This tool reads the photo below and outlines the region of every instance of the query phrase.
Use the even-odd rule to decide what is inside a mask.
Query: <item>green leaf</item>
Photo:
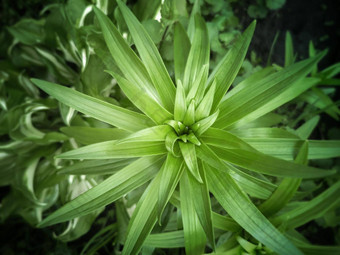
[[[312,220],[322,217],[325,213],[336,205],[339,204],[340,200],[339,194],[340,190],[340,181],[338,181],[325,191],[313,199],[307,202],[302,203],[301,205],[290,211],[284,213],[277,217],[273,219],[273,223],[276,225],[282,224],[282,227],[286,230],[296,228]]]
[[[215,127],[224,128],[245,117],[250,118],[249,115],[253,114],[252,118],[254,119],[274,109],[284,103],[296,97],[304,91],[316,84],[318,80],[314,78],[302,79],[311,71],[313,67],[326,53],[325,51],[313,58],[302,61],[292,65],[276,73],[272,74],[261,80],[257,81],[241,90],[221,103],[220,107],[221,113],[215,124]]]
[[[101,175],[112,174],[120,170],[134,161],[136,159],[111,159],[109,160],[88,160],[74,163],[73,165],[67,166],[62,168],[58,170],[58,174],[62,174],[83,175]]]
[[[83,147],[58,155],[58,158],[67,159],[100,159],[123,158],[128,158],[163,154],[167,152],[164,143],[167,134],[171,131],[171,127],[167,125],[163,125],[145,129],[135,133],[131,135],[124,139],[117,141],[108,141],[94,144]]]
[[[160,248],[177,248],[184,247],[185,242],[183,230],[179,230],[177,231],[167,232],[156,234],[152,234],[148,236],[144,243],[144,246],[148,246]]]
[[[212,218],[212,212],[209,192],[207,184],[206,175],[206,170],[202,164],[199,164],[199,172],[202,179],[203,183],[199,183],[192,175],[188,175],[189,186],[190,185],[191,194],[195,195],[199,199],[194,199],[193,202],[196,213],[209,241],[212,246],[214,251],[216,250],[215,243],[215,237],[213,229]]]
[[[209,87],[213,82],[216,78],[216,91],[212,109],[214,111],[216,110],[221,100],[228,90],[235,78],[240,69],[247,52],[251,39],[255,29],[256,22],[254,21],[244,32],[241,37],[237,39],[237,40],[233,46],[219,63],[210,75],[208,81]]]
[[[190,41],[187,34],[185,30],[180,22],[176,22],[174,26],[174,60],[175,78],[177,82],[179,80],[183,82],[183,80],[185,68],[191,45]]]
[[[205,86],[209,70],[209,69],[208,65],[204,65],[201,69],[190,89],[186,99],[187,104],[188,103],[194,98],[197,103],[201,102],[201,101],[204,95],[205,90]]]
[[[129,81],[125,79],[118,74],[110,71],[106,71],[109,73],[116,79],[120,87],[124,92],[126,96],[130,99],[130,101],[151,119],[158,124],[163,124],[166,120],[173,119],[173,115],[160,105],[146,90],[141,88]]]
[[[197,14],[195,17],[195,33],[186,64],[183,81],[183,86],[186,92],[190,92],[189,91],[192,85],[195,81],[202,67],[209,64],[210,48],[208,32],[206,25],[202,17]]]
[[[296,134],[302,139],[308,139],[308,138],[312,133],[318,123],[320,119],[320,116],[316,115],[318,116],[315,116],[302,125],[296,130]]]
[[[201,135],[212,126],[215,122],[219,114],[219,110],[218,109],[215,113],[199,121],[198,121],[191,127],[193,131],[194,131],[196,135],[200,136]]]
[[[134,41],[138,51],[149,74],[153,83],[156,88],[161,99],[166,109],[171,111],[173,110],[175,95],[175,87],[167,71],[160,55],[157,49],[152,40],[145,30],[144,28],[130,10],[119,0],[117,0],[119,7],[126,22],[132,37]]]
[[[184,118],[185,114],[187,110],[186,103],[185,93],[184,89],[180,80],[177,81],[177,86],[175,102],[174,111],[174,119],[182,122]]]
[[[285,45],[285,60],[284,67],[287,67],[293,64],[295,61],[294,51],[292,38],[291,35],[289,31],[286,32]]]
[[[45,23],[43,19],[42,20],[28,19],[22,19],[14,25],[10,27],[8,27],[8,30],[16,40],[24,44],[31,45],[42,43],[45,37],[44,24]]]
[[[229,175],[208,166],[207,177],[209,185],[209,188],[222,206],[234,220],[238,223],[249,233],[260,242],[262,243],[275,252],[282,255],[302,254],[295,246],[272,225],[249,200],[235,182]]]
[[[185,252],[189,255],[193,255],[202,254],[204,251],[206,240],[203,228],[200,224],[199,219],[195,211],[195,206],[194,208],[193,200],[197,199],[194,194],[191,193],[188,174],[185,170],[180,181],[180,201],[182,216],[183,226],[185,241]]]
[[[93,9],[99,22],[100,26],[102,30],[105,41],[110,52],[115,62],[118,67],[123,73],[126,78],[131,82],[137,85],[142,89],[146,89],[158,101],[160,100],[159,96],[157,92],[153,86],[151,79],[144,65],[127,43],[116,28],[108,17],[98,9],[95,6]]]
[[[260,153],[237,149],[233,150],[228,150],[220,148],[213,147],[213,151],[223,160],[231,163],[245,168],[249,170],[274,176],[288,177],[299,178],[319,178],[331,175],[336,172],[332,170],[323,170],[298,164],[283,160]]]
[[[103,206],[105,206],[113,202],[132,190],[140,186],[155,176],[161,165],[164,157],[154,156],[141,158],[134,162],[96,186],[84,193],[80,195],[73,200],[66,204],[43,220],[37,227],[44,227],[62,222],[85,215],[94,211]]]
[[[122,253],[122,255],[138,254],[145,240],[150,233],[157,221],[157,205],[160,183],[162,175],[163,173],[159,172],[143,194],[137,205],[132,217],[129,223],[128,229],[127,236]]]
[[[278,187],[268,200],[264,202],[258,207],[261,212],[268,217],[274,214],[282,209],[291,199],[299,188],[301,181],[301,179],[284,178]],[[304,142],[295,161],[297,163],[303,164],[307,165],[308,147],[308,143]]]
[[[123,129],[129,131],[137,131],[148,127],[153,125],[149,118],[141,114],[116,106],[95,98],[86,95],[69,88],[45,81],[35,79],[30,80],[47,93],[54,97],[61,102],[79,111],[92,117]]]
[[[166,205],[168,202],[180,179],[184,169],[182,165],[184,161],[180,158],[173,157],[171,153],[168,153],[168,154],[167,158],[160,171],[161,173],[161,177],[159,189],[158,200],[158,218],[160,225],[161,223],[161,216],[164,210]]]
[[[196,121],[198,121],[204,118],[209,116],[211,109],[213,103],[216,86],[216,81],[214,80],[212,84],[204,96],[204,97],[200,103],[196,111]]]
[[[227,149],[242,149],[246,150],[255,151],[253,147],[252,147],[244,141],[231,133],[228,132],[220,129],[212,128],[208,128],[201,137],[202,141],[204,141],[206,144],[221,147]]]
[[[201,177],[199,172],[196,154],[195,145],[191,143],[186,143],[179,141],[179,145],[182,155],[187,166],[190,172],[195,178],[198,182],[203,183],[203,181]]]
[[[70,127],[64,127],[60,128],[61,131],[70,137],[74,138],[77,142],[81,143],[86,145],[111,140],[119,140],[129,135],[131,133],[122,129],[114,128],[98,128],[79,126],[72,126]]]
[[[195,101],[193,98],[190,103],[185,114],[183,119],[183,123],[185,126],[189,126],[195,123]]]
[[[259,138],[244,138],[243,140],[257,150],[265,154],[287,160],[293,160],[293,157],[298,151],[303,142],[302,140],[293,139]],[[308,159],[316,159],[331,158],[340,156],[340,140],[309,140],[309,144]]]
[[[226,172],[228,174],[241,186],[244,191],[255,197],[263,199],[267,199],[271,195],[274,190],[276,186],[270,183],[257,178],[247,174],[238,169],[230,164],[224,162],[203,142],[200,147],[197,147],[197,156],[205,162],[213,167]]]

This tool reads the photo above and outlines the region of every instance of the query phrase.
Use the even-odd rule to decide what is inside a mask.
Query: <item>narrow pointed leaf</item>
[[[305,123],[296,130],[297,135],[302,139],[308,139],[309,137],[312,133],[318,123],[320,119],[320,116],[318,115],[312,118]]]
[[[211,109],[213,103],[216,86],[216,82],[214,79],[214,81],[210,87],[202,100],[199,105],[196,111],[196,120],[200,120],[208,116],[209,116]]]
[[[179,144],[180,149],[185,162],[190,172],[198,182],[203,183],[203,181],[201,177],[199,172],[196,154],[195,147],[195,145],[191,143],[185,143],[180,141]]]
[[[128,131],[137,131],[148,127],[153,125],[150,119],[144,115],[107,103],[107,102],[91,97],[66,87],[65,87],[52,83],[36,79],[32,79],[32,82],[47,93],[54,97],[61,102],[79,111],[92,117]]]
[[[276,225],[283,224],[284,229],[291,229],[296,228],[310,221],[318,218],[324,215],[325,213],[336,205],[339,204],[340,200],[339,191],[340,193],[340,181],[338,181],[325,191],[310,201],[306,202],[292,210],[282,214],[274,219],[273,222]]]
[[[294,163],[276,158],[260,153],[252,152],[244,150],[228,150],[215,147],[214,146],[213,150],[221,159],[231,163],[245,168],[252,171],[263,173],[274,176],[288,177],[299,178],[319,178],[332,175],[336,172],[332,170],[323,170]]]
[[[127,6],[119,0],[117,2],[128,27],[135,44],[140,55],[158,93],[166,109],[172,111],[173,109],[175,97],[175,87],[167,71],[160,55],[157,49],[152,40],[138,20],[133,14]]]
[[[303,79],[312,69],[315,64],[327,53],[324,51],[313,58],[302,61],[288,67],[276,73],[270,75],[265,78],[254,83],[246,87],[224,101],[220,106],[221,113],[215,124],[215,127],[224,128],[245,117],[248,118],[253,117],[253,119],[259,117],[286,102],[296,97],[304,91],[316,84],[318,80],[314,78]]]
[[[155,225],[157,221],[157,206],[158,194],[161,177],[161,173],[159,172],[143,194],[137,205],[132,217],[129,223],[126,240],[123,247],[122,255],[138,254],[145,240],[148,236]]]
[[[275,252],[281,255],[289,255],[302,254],[292,243],[271,224],[249,200],[245,196],[233,179],[229,175],[208,166],[207,176],[209,187],[215,197],[232,218],[239,224],[249,233],[259,241]]]
[[[58,174],[62,174],[83,175],[100,175],[113,174],[128,165],[132,163],[136,159],[112,159],[110,160],[89,160],[77,162],[70,166],[64,167],[59,170],[58,169]]]
[[[197,103],[201,102],[202,99],[204,95],[205,90],[205,86],[209,70],[209,69],[208,65],[204,65],[201,69],[195,80],[192,85],[189,91],[187,96],[186,101],[188,104],[193,98]]]
[[[158,201],[158,219],[160,223],[162,213],[163,213],[164,209],[170,198],[180,179],[184,168],[183,169],[182,163],[183,165],[183,160],[180,158],[173,157],[171,153],[168,153],[167,159],[166,160],[161,170],[160,171],[162,176],[161,179],[159,188]]]
[[[194,194],[192,194],[190,189],[187,170],[186,172],[185,170],[180,181],[180,203],[182,215],[183,226],[185,241],[185,248],[186,254],[191,255],[195,255],[203,253],[205,247],[206,239],[204,232],[194,208],[193,200],[197,199]]]
[[[285,44],[285,61],[284,66],[287,67],[293,64],[295,60],[294,53],[293,43],[292,38],[290,32],[287,31],[286,33]]]
[[[184,118],[187,109],[186,104],[185,93],[184,89],[180,80],[178,80],[177,83],[176,96],[174,110],[174,119],[182,122]]]
[[[218,117],[219,113],[219,111],[218,109],[215,113],[197,122],[191,127],[193,131],[194,131],[196,135],[200,136],[201,135],[213,125]]]
[[[212,211],[211,207],[209,191],[208,189],[205,170],[202,164],[199,164],[199,168],[200,176],[202,177],[203,183],[199,183],[192,175],[188,175],[188,179],[190,187],[191,193],[198,198],[194,199],[193,202],[195,209],[197,215],[209,241],[215,251],[215,237],[213,229],[212,218]]]
[[[147,246],[155,247],[160,248],[177,248],[184,247],[185,240],[184,239],[184,234],[183,230],[179,230],[177,231],[167,232],[149,235],[145,241],[144,245]]]
[[[69,159],[100,159],[123,158],[128,158],[145,156],[152,155],[160,155],[166,153],[166,150],[164,142],[167,135],[171,130],[171,127],[167,125],[163,125],[145,129],[135,133],[129,136],[124,139],[117,141],[110,141],[89,145],[81,148],[66,152],[58,156],[58,158]]]
[[[71,201],[50,215],[39,224],[39,227],[44,227],[73,219],[87,214],[113,202],[132,190],[140,186],[155,176],[161,165],[163,157],[156,156],[152,156],[139,159],[115,174],[108,178],[104,181]]]
[[[185,126],[189,126],[193,124],[195,121],[195,101],[193,98],[190,103],[185,114],[183,119],[183,123]]]
[[[247,52],[249,45],[255,29],[256,22],[254,21],[244,32],[241,37],[237,39],[235,43],[225,56],[216,67],[210,75],[208,81],[209,87],[213,82],[216,78],[216,91],[214,100],[212,108],[213,111],[216,110],[221,100],[228,90],[235,78],[240,69]]]
[[[268,217],[274,214],[284,207],[291,199],[294,195],[299,187],[302,179],[294,178],[284,178],[278,187],[268,200],[264,202],[258,207],[261,212]],[[302,164],[307,164],[308,149],[308,143],[304,142],[295,161],[296,162]]]
[[[221,147],[227,149],[242,149],[246,150],[255,151],[256,150],[244,141],[236,136],[226,131],[219,129],[214,128],[210,128],[205,131],[203,135],[201,135],[201,138],[206,144]]]
[[[183,82],[184,73],[188,55],[190,50],[191,44],[187,34],[185,30],[180,22],[176,22],[174,26],[174,61],[175,77],[177,82],[179,80]]]
[[[202,17],[197,14],[195,17],[195,33],[191,48],[188,57],[185,69],[183,84],[185,91],[188,92],[193,84],[201,69],[204,65],[208,65],[209,61],[210,48],[208,32],[207,27]]]
[[[173,119],[173,115],[169,112],[152,97],[148,92],[148,91],[143,88],[141,88],[133,83],[125,79],[116,73],[110,71],[106,71],[110,74],[116,79],[120,87],[124,92],[126,96],[130,99],[130,101],[144,113],[157,124],[163,124],[166,120]]]
[[[126,78],[131,82],[137,85],[141,88],[145,88],[149,92],[158,100],[160,100],[156,90],[153,86],[152,81],[144,65],[127,43],[116,28],[108,17],[98,9],[95,6],[93,9],[95,13],[101,27],[106,44],[115,62]]]
[[[130,134],[130,132],[128,132],[122,129],[114,128],[97,128],[81,126],[72,126],[68,127],[64,127],[60,128],[61,131],[70,137],[74,138],[76,141],[85,145],[112,140],[119,140],[124,138]]]

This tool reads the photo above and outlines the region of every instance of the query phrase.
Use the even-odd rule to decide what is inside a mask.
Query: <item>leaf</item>
[[[32,79],[30,80],[47,93],[54,97],[61,102],[79,111],[92,117],[123,129],[129,131],[137,131],[148,127],[152,125],[149,118],[141,114],[116,106],[95,98],[86,95],[71,89],[49,82],[36,79]]]
[[[293,156],[297,153],[299,148],[303,142],[302,140],[292,139],[287,139],[255,138],[245,138],[244,141],[253,147],[257,150],[265,154],[287,160],[293,160]],[[331,158],[340,156],[340,141],[336,140],[309,140],[309,144],[308,159],[318,159]]]
[[[201,101],[204,95],[205,90],[205,86],[209,70],[209,69],[208,65],[204,65],[201,69],[195,80],[192,85],[187,96],[186,101],[188,104],[194,98],[196,103],[197,101],[197,105]]]
[[[195,101],[196,100],[192,99],[187,109],[183,119],[183,123],[185,126],[189,126],[195,123]]]
[[[212,126],[215,122],[219,114],[219,110],[218,109],[215,113],[203,119],[198,121],[193,125],[191,127],[193,131],[194,131],[196,135],[200,136],[201,135]]]
[[[216,82],[216,91],[214,100],[212,108],[212,111],[215,111],[220,103],[221,100],[228,90],[235,78],[240,69],[247,52],[251,39],[255,29],[256,22],[254,21],[244,32],[240,38],[238,38],[236,42],[224,57],[215,68],[208,78],[208,83],[210,87],[213,82],[215,78]]]
[[[303,203],[299,206],[294,209],[284,213],[277,217],[272,220],[275,225],[283,224],[282,227],[286,230],[296,228],[310,221],[318,218],[323,216],[328,210],[332,208],[340,202],[339,192],[340,190],[340,181],[338,181],[325,191],[316,197],[309,201]]]
[[[284,178],[281,182],[277,189],[273,193],[270,198],[261,204],[258,208],[262,213],[268,217],[274,214],[282,209],[291,199],[299,188],[301,181],[301,179]],[[295,161],[297,163],[303,164],[307,165],[308,146],[308,142],[304,142]]]
[[[109,73],[116,79],[120,87],[124,92],[126,96],[130,99],[130,101],[144,113],[157,124],[163,124],[166,120],[173,119],[173,115],[160,105],[145,89],[141,88],[129,81],[125,79],[118,74],[110,71],[106,71]]]
[[[163,173],[159,172],[143,194],[137,205],[132,217],[129,223],[128,229],[127,236],[122,253],[122,255],[133,254],[138,254],[145,240],[150,233],[152,229],[156,223],[157,219],[157,205],[160,183],[162,174]]]
[[[187,176],[188,178],[191,194],[195,195],[199,199],[193,199],[193,202],[196,213],[209,241],[212,246],[214,251],[216,250],[215,243],[215,237],[213,229],[212,218],[212,212],[209,192],[207,184],[206,175],[206,170],[202,164],[199,164],[199,168],[198,168],[200,175],[202,178],[203,183],[199,183],[193,176],[189,175]]]
[[[176,22],[174,26],[174,60],[175,78],[177,82],[179,80],[183,82],[183,80],[185,68],[191,45],[190,41],[187,34],[182,25],[180,22]]]
[[[216,86],[216,84],[215,79],[214,81],[204,96],[198,107],[196,111],[196,121],[204,118],[209,116],[213,103]]]
[[[262,243],[275,252],[282,255],[302,254],[294,245],[273,226],[245,196],[238,186],[229,175],[208,166],[207,176],[209,187],[217,200],[233,219],[249,233],[260,242]]]
[[[201,138],[206,144],[221,147],[227,149],[242,149],[246,150],[255,151],[253,147],[252,147],[244,141],[231,133],[228,132],[220,129],[212,128],[211,127],[205,131],[203,135],[201,135]]]
[[[175,248],[184,247],[185,240],[184,238],[184,234],[183,230],[179,230],[177,231],[167,232],[149,235],[145,241],[144,246],[148,246],[160,248]]]
[[[113,24],[107,16],[94,6],[93,8],[95,13],[98,20],[103,33],[104,38],[108,48],[115,62],[115,63],[122,72],[127,79],[134,84],[138,85],[140,88],[145,89],[158,101],[160,101],[159,96],[154,88],[150,77],[144,65],[127,43]]]
[[[274,176],[288,177],[299,178],[319,178],[331,175],[336,172],[332,170],[322,170],[315,168],[293,163],[266,155],[265,154],[236,149],[234,150],[228,150],[220,148],[214,147],[213,151],[223,160],[231,163],[245,168],[252,171],[263,173]]]
[[[209,64],[209,60],[210,48],[208,32],[206,25],[202,17],[197,14],[195,16],[195,33],[186,64],[185,69],[183,81],[183,86],[186,92],[190,92],[189,91],[191,87],[199,73],[202,67]]]
[[[198,182],[203,183],[203,181],[201,177],[198,169],[198,165],[196,156],[195,145],[191,143],[186,143],[179,141],[179,145],[182,155],[187,166],[190,172]]]
[[[183,172],[183,160],[180,158],[173,157],[171,153],[168,153],[167,159],[163,165],[162,169],[160,170],[161,174],[161,178],[160,182],[158,198],[158,218],[160,225],[161,223],[161,217],[166,205],[168,202],[180,179]]]
[[[130,132],[128,132],[122,129],[114,128],[97,128],[81,126],[73,126],[69,127],[64,127],[60,128],[60,131],[73,138],[78,142],[86,145],[105,141],[112,140],[118,140],[124,138],[130,134]]]
[[[294,98],[318,82],[315,78],[302,79],[311,71],[313,67],[326,53],[325,51],[313,58],[302,61],[292,65],[276,73],[270,75],[265,78],[254,83],[241,90],[223,102],[220,106],[221,113],[214,126],[221,128],[224,128],[245,117],[250,118],[249,115],[253,114],[253,119],[254,119],[274,109],[284,103]]]
[[[320,119],[320,116],[317,115],[312,118],[299,127],[296,131],[297,135],[302,139],[308,139],[308,138],[312,133],[318,123]]]
[[[294,51],[292,38],[291,35],[289,31],[286,32],[285,45],[285,60],[284,67],[287,67],[293,64],[295,61]]]
[[[184,89],[180,80],[178,80],[177,85],[176,96],[175,100],[174,113],[174,119],[182,122],[184,118],[185,114],[187,110],[186,103],[185,93]]]
[[[105,206],[113,202],[132,190],[140,186],[155,176],[162,162],[163,157],[155,156],[141,158],[134,162],[96,186],[84,193],[80,195],[73,200],[63,206],[43,220],[37,227],[44,227],[67,221],[74,218],[83,216],[94,211],[103,206]]]
[[[58,170],[58,174],[62,174],[83,175],[101,175],[112,174],[120,170],[124,167],[136,160],[134,159],[111,159],[109,160],[89,160],[77,162],[72,165],[64,167]]]
[[[145,30],[144,28],[130,10],[119,0],[117,2],[124,18],[134,41],[138,51],[158,93],[166,109],[171,111],[173,110],[175,95],[175,87],[167,71],[160,55],[157,49],[152,40]]]
[[[200,224],[199,219],[195,211],[194,207],[193,200],[196,199],[195,194],[192,194],[190,189],[187,170],[186,172],[185,170],[180,181],[180,201],[182,216],[183,226],[185,241],[185,252],[189,255],[193,255],[202,254],[204,251],[206,240],[203,228]]]
[[[57,156],[58,158],[67,159],[101,159],[124,158],[129,158],[153,155],[158,155],[165,154],[167,151],[164,144],[165,139],[167,135],[171,130],[171,127],[167,125],[162,125],[142,130],[131,135],[124,139],[117,141],[108,141],[94,144],[83,147],[70,151],[64,153]]]

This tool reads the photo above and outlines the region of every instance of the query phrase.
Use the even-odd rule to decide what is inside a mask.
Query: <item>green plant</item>
[[[255,22],[240,37],[215,69],[209,75],[209,39],[205,22],[196,14],[194,36],[191,43],[181,23],[176,23],[174,30],[174,58],[176,87],[171,79],[154,44],[139,22],[122,2],[118,1],[120,9],[129,29],[141,59],[134,53],[109,19],[99,9],[94,9],[107,45],[120,72],[109,70],[125,94],[142,113],[122,108],[102,100],[53,83],[35,79],[31,80],[39,87],[67,106],[118,128],[70,127],[63,130],[74,136],[90,139],[89,143],[100,142],[58,155],[62,159],[83,160],[61,170],[62,173],[95,174],[97,168],[109,164],[117,172],[59,209],[41,222],[40,227],[56,224],[100,210],[104,206],[117,200],[136,188],[149,185],[140,199],[130,221],[123,250],[124,254],[137,254],[145,242],[152,247],[158,240],[178,240],[172,247],[185,247],[187,254],[199,254],[204,252],[207,239],[211,248],[215,251],[215,227],[235,234],[225,244],[216,248],[223,252],[230,250],[254,252],[259,249],[269,253],[269,249],[280,254],[302,254],[289,239],[302,249],[311,249],[292,229],[323,214],[329,209],[335,207],[339,199],[336,195],[340,188],[338,181],[330,188],[306,204],[299,204],[277,214],[293,197],[300,194],[296,192],[302,178],[317,178],[332,175],[335,171],[328,171],[306,166],[307,158],[323,158],[339,156],[339,141],[307,141],[313,126],[309,121],[295,132],[276,128],[269,128],[275,121],[272,110],[296,97],[314,85],[319,80],[305,77],[326,52],[268,75],[265,71],[253,74],[226,94],[238,72],[243,61],[255,27]],[[174,211],[169,202],[174,205],[183,222],[183,229],[162,233],[167,221],[167,211]],[[262,174],[283,178],[278,187]],[[243,229],[265,246],[251,244],[256,241],[245,233]],[[222,215],[216,212],[222,212],[219,203],[229,215]],[[257,208],[248,195],[256,202],[260,204]],[[288,161],[295,158],[296,164]],[[89,173],[84,166],[91,167]],[[211,199],[208,191],[214,195]],[[158,221],[161,227],[155,227]]]

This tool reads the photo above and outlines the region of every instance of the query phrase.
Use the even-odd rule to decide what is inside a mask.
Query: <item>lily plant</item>
[[[307,138],[301,138],[282,129],[265,127],[259,130],[270,137],[294,137],[301,142],[289,156],[284,159],[263,153],[241,136],[251,124],[262,118],[270,118],[270,112],[317,84],[318,78],[305,78],[326,52],[322,52],[314,57],[294,64],[281,70],[269,73],[264,71],[249,77],[232,89],[230,88],[242,65],[255,28],[254,21],[237,40],[216,68],[209,73],[209,36],[205,22],[198,14],[194,15],[191,39],[180,22],[174,24],[174,80],[170,76],[154,43],[141,24],[125,4],[117,0],[118,5],[128,27],[139,56],[132,49],[109,18],[97,8],[93,8],[107,46],[119,70],[106,70],[117,82],[122,91],[140,111],[130,110],[47,81],[31,79],[38,87],[64,104],[84,114],[114,126],[106,131],[112,138],[59,154],[58,159],[77,160],[86,160],[75,165],[87,162],[102,162],[109,159],[113,167],[124,165],[110,177],[66,204],[44,219],[38,226],[44,227],[86,215],[119,199],[135,189],[148,183],[147,188],[137,204],[129,223],[122,254],[138,254],[156,224],[163,225],[162,214],[170,201],[181,213],[186,254],[203,254],[207,244],[215,251],[215,228],[244,230],[261,243],[277,254],[303,254],[283,232],[282,224],[287,218],[274,215],[294,196],[302,178],[319,178],[331,175],[335,172],[307,166],[308,142],[302,142]],[[269,179],[262,178],[263,174],[284,179],[287,188],[279,191],[287,196],[279,203],[269,199],[260,206],[255,206],[250,197],[263,197],[254,193],[268,192]],[[228,214],[223,216],[212,211],[210,192]],[[94,136],[102,131],[93,128]]]

